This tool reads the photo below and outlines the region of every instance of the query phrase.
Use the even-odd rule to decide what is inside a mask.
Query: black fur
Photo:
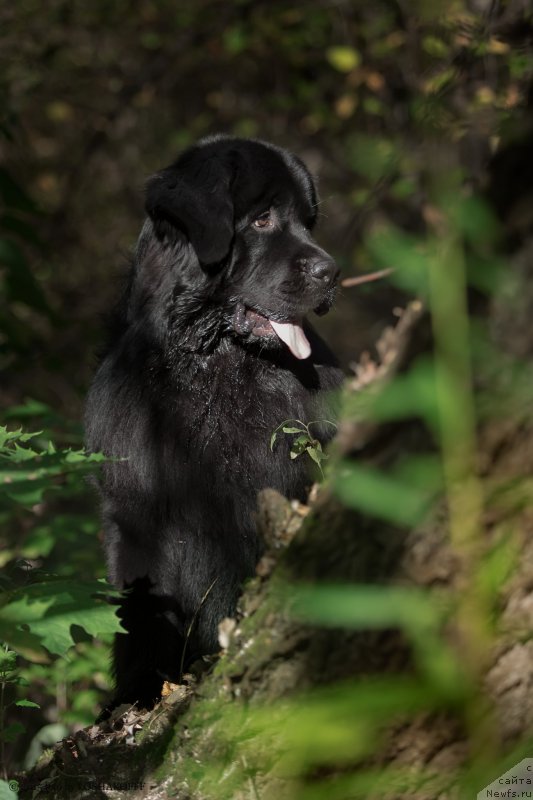
[[[258,490],[271,486],[291,498],[305,499],[310,480],[305,456],[291,461],[284,436],[270,452],[270,434],[284,419],[295,418],[307,421],[328,417],[324,393],[338,386],[342,376],[329,349],[303,318],[313,310],[323,314],[332,302],[337,270],[331,258],[311,238],[317,203],[313,180],[300,160],[283,150],[259,141],[220,136],[205,139],[147,182],[146,200],[147,217],[135,251],[127,288],[114,316],[109,343],[89,393],[86,414],[87,447],[127,460],[106,465],[100,485],[110,581],[121,588],[132,588],[120,611],[127,634],[117,634],[114,651],[116,693],[113,704],[136,701],[149,707],[159,695],[163,679],[180,680],[180,668],[217,649],[217,625],[223,617],[233,614],[242,581],[253,573],[262,549],[254,522]],[[302,322],[312,349],[310,358],[296,358],[267,322]],[[253,223],[262,213],[269,225]],[[329,432],[325,428],[317,434],[326,441]],[[183,653],[184,644],[190,624],[194,624]]]

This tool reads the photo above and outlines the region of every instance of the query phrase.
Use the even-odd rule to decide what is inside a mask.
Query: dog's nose
[[[305,267],[306,272],[314,279],[322,283],[333,283],[339,277],[339,269],[333,260],[327,259],[318,259],[312,260],[308,259],[306,262]]]

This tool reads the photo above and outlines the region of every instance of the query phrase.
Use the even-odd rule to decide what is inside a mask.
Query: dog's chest
[[[289,455],[289,442],[282,436],[272,451],[270,444],[273,432],[281,423],[289,419],[308,421],[317,418],[316,400],[319,392],[307,386],[290,370],[280,368],[269,362],[265,364],[257,359],[242,359],[238,361],[221,358],[211,359],[196,365],[185,380],[181,380],[175,408],[176,420],[175,437],[188,454],[191,468],[204,471],[207,480],[248,487],[254,492],[269,485],[294,496],[301,494],[307,471],[304,461],[292,462]]]
[[[308,386],[291,370],[281,368],[270,362],[264,363],[257,359],[248,358],[237,361],[221,358],[200,363],[180,384],[178,401],[192,407],[193,427],[210,435],[214,429],[223,437],[225,430],[240,431],[239,439],[256,429],[270,433],[285,419],[298,417],[312,412],[320,386],[320,380],[317,373],[315,387]]]

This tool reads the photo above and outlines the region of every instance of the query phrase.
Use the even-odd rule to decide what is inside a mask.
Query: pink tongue
[[[294,356],[299,359],[305,359],[309,357],[311,353],[311,348],[309,343],[301,326],[296,324],[288,323],[280,323],[269,320],[272,327],[278,336],[288,347]]]

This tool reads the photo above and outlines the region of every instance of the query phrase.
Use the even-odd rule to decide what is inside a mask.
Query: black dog
[[[148,181],[146,196],[147,217],[137,245],[126,291],[113,317],[109,343],[90,391],[86,415],[87,447],[124,460],[106,464],[100,486],[110,580],[120,588],[131,588],[120,612],[127,634],[117,634],[114,651],[116,694],[112,705],[136,701],[149,708],[160,694],[163,679],[178,681],[183,668],[202,655],[217,651],[217,623],[233,613],[243,579],[252,576],[262,548],[254,522],[258,490],[271,486],[289,497],[305,499],[310,482],[306,457],[291,460],[286,436],[270,452],[269,441],[273,431],[284,419],[319,420],[330,416],[324,406],[325,392],[339,386],[342,376],[330,351],[304,318],[310,312],[325,313],[331,305],[338,271],[331,257],[314,242],[310,232],[315,223],[317,202],[314,184],[302,161],[284,150],[260,141],[218,136],[206,138]],[[327,426],[316,434],[324,442],[328,437]]]

